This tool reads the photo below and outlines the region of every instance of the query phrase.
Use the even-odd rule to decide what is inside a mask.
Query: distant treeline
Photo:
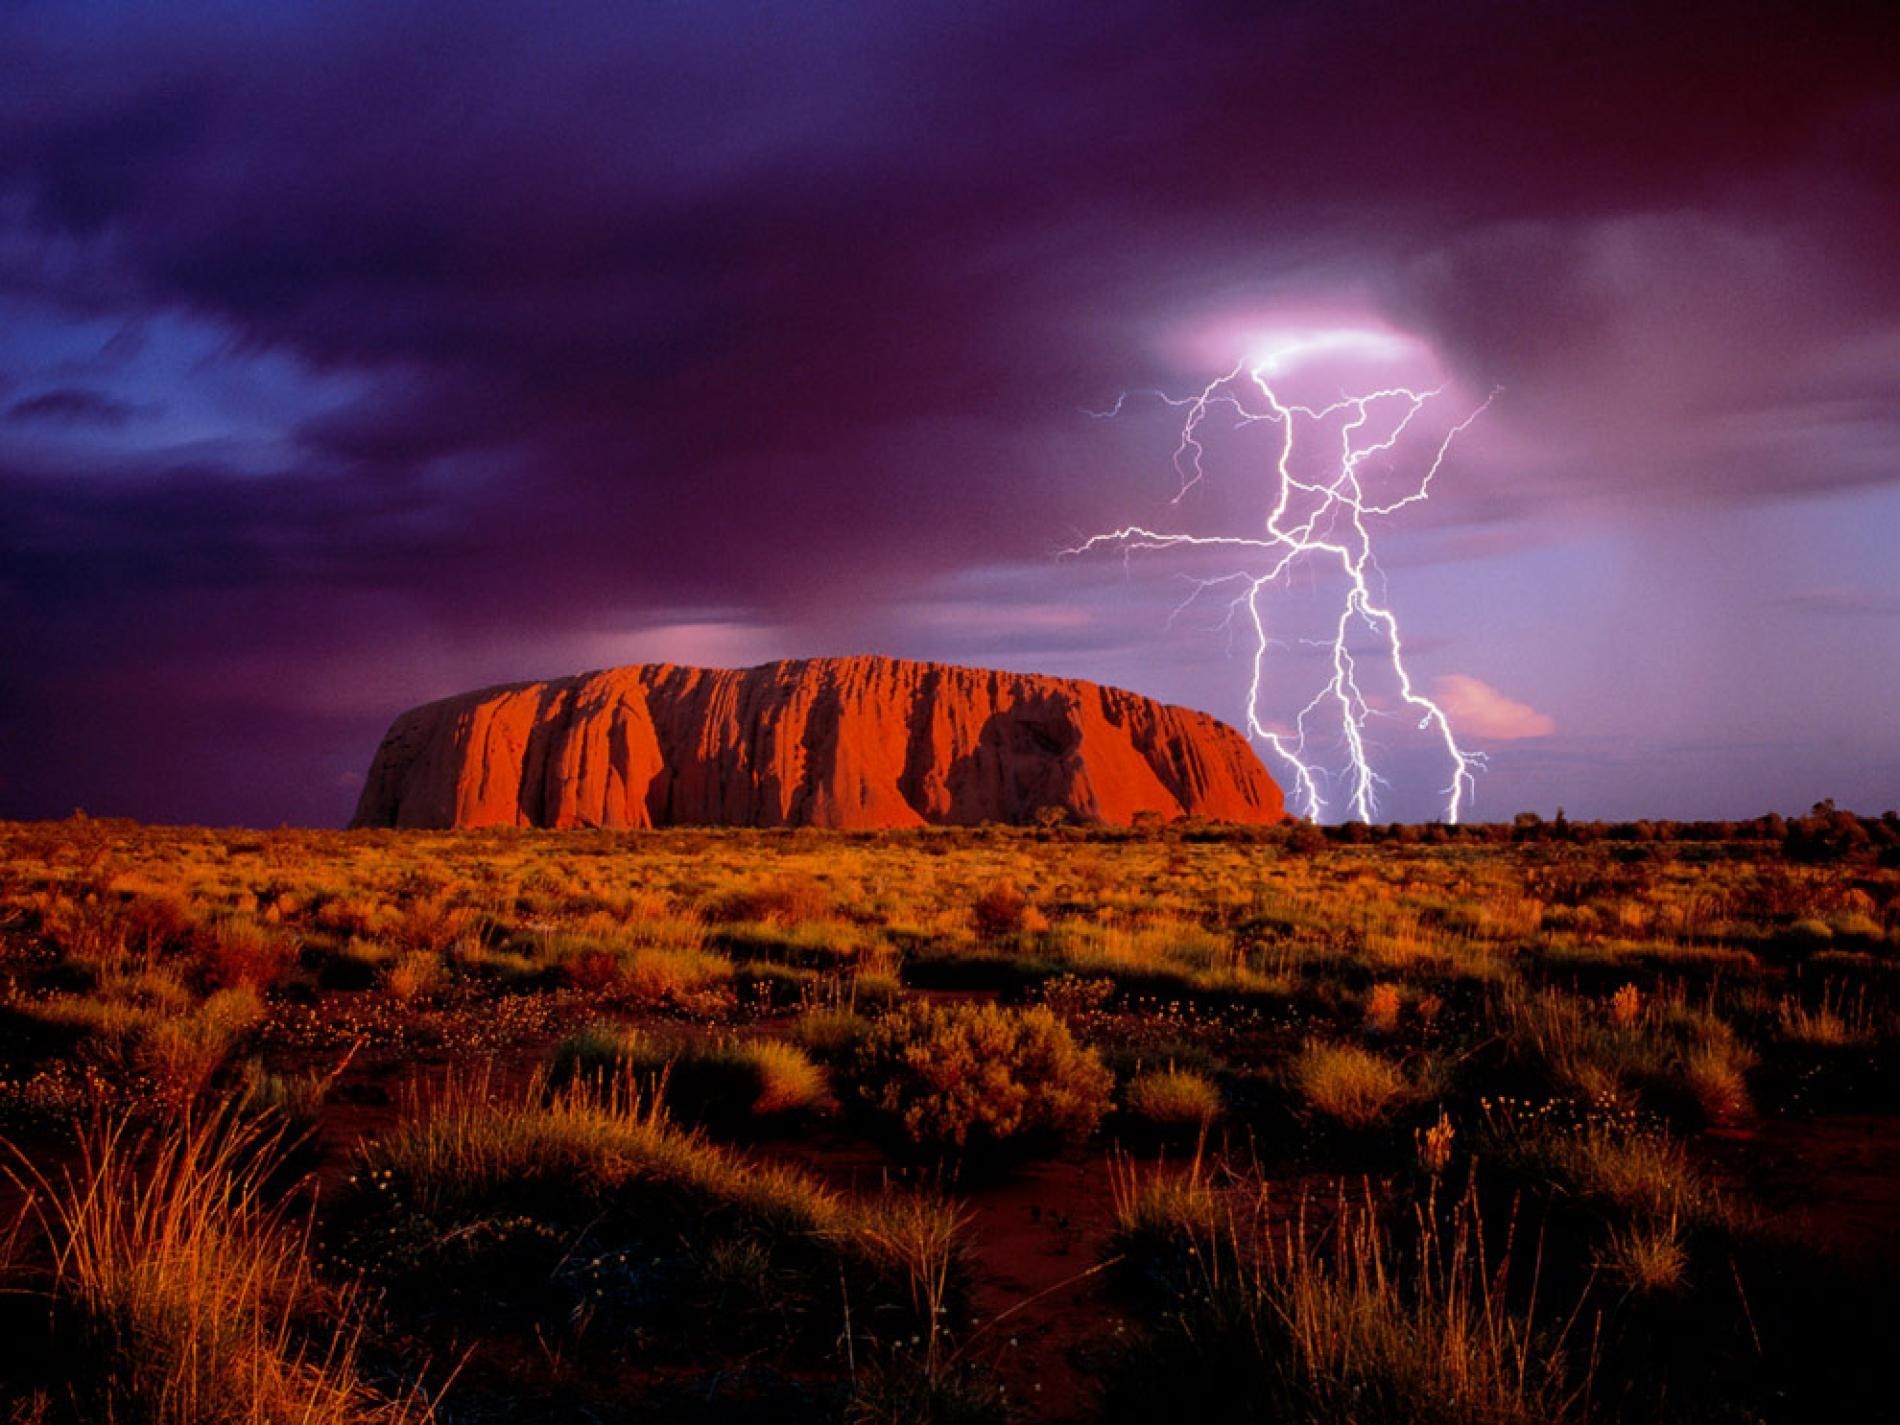
[[[1324,826],[1300,820],[1262,829],[1179,824],[1183,839],[1247,840],[1297,851],[1316,851],[1331,845],[1399,844],[1406,845],[1545,843],[1651,845],[1738,843],[1778,847],[1789,859],[1819,863],[1866,857],[1887,866],[1900,865],[1900,812],[1889,810],[1875,817],[1840,810],[1829,800],[1815,804],[1807,814],[1789,818],[1775,812],[1751,819],[1682,821],[1642,819],[1634,821],[1570,820],[1560,807],[1552,820],[1530,811],[1518,813],[1510,822],[1370,824],[1356,821]]]
[[[1246,843],[1306,854],[1339,845],[1468,846],[1549,843],[1621,847],[1628,857],[1673,846],[1730,847],[1732,855],[1752,855],[1777,848],[1792,861],[1822,864],[1861,859],[1887,867],[1900,866],[1900,810],[1865,817],[1836,807],[1832,799],[1816,803],[1805,816],[1785,817],[1777,812],[1741,820],[1571,820],[1560,807],[1551,820],[1527,810],[1507,822],[1447,823],[1368,823],[1356,821],[1327,825],[1293,819],[1270,827],[1197,820],[1164,821],[1158,814],[1137,814],[1133,827],[1112,827],[1075,822],[1062,808],[1047,808],[1033,828],[995,824],[910,830],[836,831],[808,828],[679,827],[663,831],[593,828],[559,832],[504,828],[438,833],[458,840],[534,836],[599,838],[609,845],[621,838],[659,836],[673,842],[765,837],[794,843],[809,838],[837,837],[874,842],[903,837],[918,838],[921,850],[940,855],[969,840],[1010,835],[1108,842],[1157,838],[1193,843]],[[121,818],[89,818],[82,810],[66,821],[38,824],[54,842],[101,842],[140,831],[140,823]],[[425,833],[383,830],[339,832],[285,827],[257,835],[287,849],[301,837],[346,836],[371,842],[412,838]]]

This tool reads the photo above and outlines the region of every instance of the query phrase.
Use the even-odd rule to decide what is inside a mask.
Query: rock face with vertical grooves
[[[707,825],[874,828],[1029,821],[1051,806],[1085,822],[1127,824],[1140,812],[1265,824],[1285,817],[1281,792],[1240,734],[1208,715],[1086,682],[874,657],[779,662],[741,671],[644,665],[482,690],[423,705],[398,717],[375,756],[352,824],[357,827],[641,827]]]

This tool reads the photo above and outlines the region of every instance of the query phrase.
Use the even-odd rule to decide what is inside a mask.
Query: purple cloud
[[[869,647],[1096,672],[1234,713],[1218,643],[1164,638],[1170,571],[1126,599],[1048,557],[1079,534],[1167,504],[1168,431],[1154,412],[1111,424],[1080,417],[1127,387],[1199,385],[1210,334],[1296,309],[1387,323],[1418,335],[1467,388],[1507,390],[1392,570],[1432,585],[1422,633],[1445,647],[1435,675],[1480,675],[1571,727],[1589,725],[1502,663],[1542,656],[1508,629],[1478,647],[1451,594],[1458,570],[1520,569],[1511,556],[1607,527],[1699,548],[1702,510],[1738,510],[1723,557],[1762,559],[1741,526],[1782,501],[1879,501],[1896,484],[1893,362],[1900,349],[1893,19],[1874,7],[1297,4],[1244,15],[1227,7],[709,6],[217,5],[159,11],[31,2],[0,20],[0,391],[0,787],[0,811],[341,820],[350,796],[335,789],[398,705],[486,679],[573,670],[559,659],[686,655],[699,628],[708,660]],[[1579,585],[1556,612],[1590,639],[1605,600]],[[65,393],[97,397],[87,420],[30,407]],[[1643,552],[1627,566],[1660,596],[1672,566]],[[1712,605],[1702,642],[1740,637]],[[1829,579],[1880,579],[1869,554]]]
[[[14,401],[5,410],[5,420],[15,423],[42,422],[56,424],[93,425],[113,427],[123,426],[138,413],[136,407],[99,392],[82,388],[63,387],[46,391]]]

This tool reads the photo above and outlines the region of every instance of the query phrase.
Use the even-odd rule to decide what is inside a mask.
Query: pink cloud
[[[1549,736],[1557,730],[1555,720],[1524,703],[1511,699],[1479,679],[1464,675],[1447,675],[1434,680],[1433,694],[1458,732],[1480,740],[1507,741]]]

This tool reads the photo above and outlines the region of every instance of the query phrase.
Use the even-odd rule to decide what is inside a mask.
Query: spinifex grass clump
[[[1536,1263],[1520,1272],[1505,1253],[1492,1252],[1476,1193],[1446,1203],[1431,1191],[1389,1224],[1370,1197],[1298,1203],[1290,1213],[1276,1212],[1262,1184],[1211,1191],[1200,1175],[1123,1173],[1117,1181],[1118,1249],[1129,1256],[1166,1257],[1171,1267],[1146,1274],[1148,1340],[1117,1377],[1111,1396],[1111,1419],[1171,1417],[1377,1425],[1467,1425],[1474,1421],[1543,1425],[1584,1419],[1589,1386],[1588,1342],[1572,1342],[1573,1320],[1542,1318],[1535,1291]],[[1514,1301],[1512,1283],[1531,1282]]]
[[[872,1020],[850,1008],[815,1008],[806,1011],[793,1022],[790,1033],[794,1042],[816,1060],[828,1064],[847,1062],[870,1032]]]
[[[1824,985],[1818,1001],[1810,1003],[1795,995],[1784,995],[1777,1005],[1776,1024],[1778,1038],[1784,1042],[1812,1049],[1844,1049],[1874,1044],[1881,1038],[1881,1029],[1871,1012],[1865,987],[1852,993],[1843,985]]]
[[[849,1314],[860,1332],[921,1331],[920,1300],[948,1314],[960,1282],[954,1213],[933,1201],[899,1193],[859,1198],[834,1192],[794,1168],[754,1162],[675,1126],[626,1079],[531,1085],[521,1095],[498,1094],[484,1078],[463,1076],[415,1099],[398,1130],[363,1147],[356,1168],[350,1253],[399,1294],[549,1335],[598,1327],[623,1344],[630,1334],[699,1348],[834,1344]],[[693,1331],[713,1310],[721,1311],[721,1339],[714,1344]],[[941,1279],[926,1294],[923,1279]]]
[[[1184,1164],[1174,1165],[1163,1159],[1146,1168],[1118,1149],[1109,1162],[1116,1217],[1107,1257],[1123,1284],[1146,1292],[1160,1291],[1164,1308],[1190,1289],[1182,1271],[1191,1264],[1198,1274],[1200,1264],[1188,1259],[1199,1256],[1200,1244],[1226,1216],[1234,1181],[1228,1176],[1217,1187],[1206,1156],[1198,1149]]]
[[[27,1230],[13,1236],[11,1274],[47,1299],[44,1342],[9,1341],[6,1350],[19,1356],[19,1375],[44,1370],[51,1384],[33,1408],[16,1399],[14,1419],[72,1422],[134,1421],[149,1425],[393,1425],[427,1419],[429,1411],[411,1398],[391,1399],[358,1378],[354,1329],[344,1325],[356,1305],[353,1293],[323,1288],[314,1280],[304,1234],[265,1191],[281,1145],[275,1132],[226,1108],[149,1135],[134,1135],[123,1126],[98,1128],[83,1139],[77,1167],[52,1177],[15,1154],[14,1182],[29,1194]]]
[[[764,1038],[681,1039],[598,1022],[560,1042],[551,1060],[551,1080],[558,1086],[579,1079],[625,1076],[649,1100],[663,1100],[672,1115],[688,1122],[730,1127],[749,1121],[773,1119],[809,1110],[825,1095],[825,1074],[796,1044]]]
[[[1309,1039],[1287,1068],[1292,1088],[1306,1108],[1321,1119],[1351,1130],[1364,1130],[1383,1125],[1418,1094],[1397,1063],[1376,1052],[1356,1045]]]
[[[942,1155],[993,1158],[1088,1136],[1107,1110],[1114,1078],[1093,1050],[1078,1044],[1069,1030],[1046,1006],[1015,1010],[996,1005],[934,1006],[912,1003],[878,1021],[855,1056],[853,1078],[856,1093],[877,1119],[912,1148]]]
[[[39,1022],[77,1034],[76,1057],[102,1071],[116,1095],[133,1104],[145,1099],[176,1110],[202,1094],[264,1011],[257,991],[248,985],[219,990],[199,1000],[166,970],[151,970],[137,974],[106,977],[90,994],[58,994],[26,1006],[26,1012]]]
[[[1218,1086],[1205,1074],[1171,1065],[1165,1068],[1140,1071],[1129,1080],[1123,1092],[1123,1107],[1134,1121],[1160,1131],[1197,1130],[1210,1122],[1221,1112],[1222,1100]]]
[[[1682,1145],[1660,1124],[1634,1110],[1611,1107],[1580,1107],[1564,1101],[1528,1102],[1495,1099],[1484,1104],[1482,1156],[1532,1191],[1549,1191],[1597,1219],[1597,1262],[1611,1277],[1640,1293],[1680,1288],[1690,1266],[1688,1243],[1694,1233],[1732,1231],[1738,1224],[1734,1213],[1690,1161]]]
[[[1533,990],[1519,984],[1510,986],[1497,999],[1492,1016],[1511,1060],[1554,1092],[1584,1101],[1611,1104],[1644,1103],[1694,1125],[1745,1114],[1750,1106],[1745,1075],[1756,1057],[1721,1016],[1674,999],[1656,998],[1644,1005],[1621,990],[1601,1003],[1551,989]]]

